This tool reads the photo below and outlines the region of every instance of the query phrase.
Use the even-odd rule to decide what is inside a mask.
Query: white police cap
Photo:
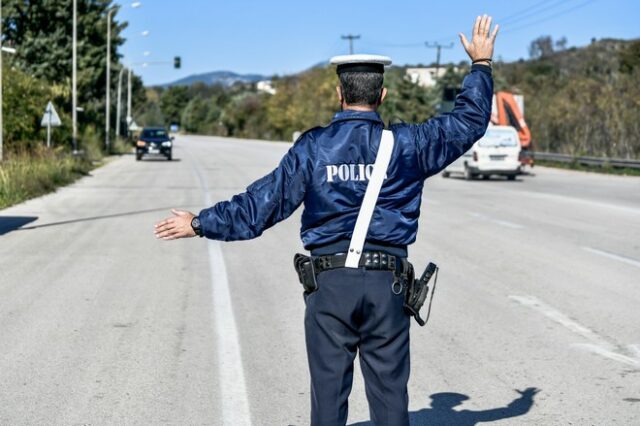
[[[340,74],[343,72],[369,72],[384,73],[384,66],[392,63],[391,59],[387,56],[364,54],[356,54],[352,55],[342,55],[331,58],[330,63],[333,65],[337,65],[337,73]]]

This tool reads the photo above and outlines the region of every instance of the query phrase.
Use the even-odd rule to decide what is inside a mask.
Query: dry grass
[[[60,186],[66,185],[87,174],[94,167],[91,161],[74,157],[60,150],[52,150],[41,149],[36,152],[11,154],[0,165],[0,209],[4,208],[53,191]]]

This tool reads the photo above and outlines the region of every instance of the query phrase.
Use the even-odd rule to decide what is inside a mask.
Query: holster
[[[298,275],[299,280],[303,287],[306,293],[311,293],[318,289],[316,278],[316,275],[314,267],[314,263],[311,257],[299,253],[295,254],[293,262],[294,263],[294,267]]]
[[[429,263],[420,279],[415,279],[413,268],[410,268],[411,276],[407,276],[405,284],[406,285],[404,307],[405,311],[410,315],[413,316],[420,326],[424,326],[429,318],[431,306],[431,302],[433,299],[433,293],[435,290],[435,286],[437,279],[438,266],[433,263]],[[429,310],[426,318],[424,321],[420,316],[420,311],[424,304],[429,294],[429,281],[434,274],[436,275],[429,305]]]

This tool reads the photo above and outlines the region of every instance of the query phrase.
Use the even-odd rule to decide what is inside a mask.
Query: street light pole
[[[121,114],[121,90],[123,75],[125,68],[126,67],[121,67],[119,74],[118,82],[117,95],[117,111],[116,134],[116,138],[120,136]]]
[[[107,14],[107,50],[106,73],[106,94],[105,117],[105,150],[109,153],[110,143],[110,83],[111,49],[111,31],[112,15],[116,10],[116,8],[111,8]],[[117,117],[116,132],[116,137],[119,137],[120,119],[120,84],[122,77],[122,69],[119,76],[118,97]],[[129,5],[133,8],[137,8],[141,6],[142,2],[133,2]]]
[[[131,66],[128,69],[128,90],[127,113],[126,119],[127,123],[127,130],[130,123],[131,117]],[[122,78],[122,73],[124,69],[123,67],[120,72],[119,78],[118,95],[118,105],[117,110],[118,122],[116,126],[117,132],[119,135],[120,121],[120,86]],[[138,8],[142,6],[142,3],[138,1],[130,3],[131,8]]]
[[[72,140],[74,153],[77,153],[78,144],[77,146],[77,0],[73,0],[73,19],[72,42]]]
[[[106,91],[105,120],[105,150],[108,154],[110,146],[110,79],[111,51],[111,26],[112,14],[116,9],[113,8],[108,11],[107,16],[107,49],[106,72]]]
[[[127,97],[127,115],[126,119],[127,125],[127,130],[132,120],[131,109],[132,105],[132,101],[131,97],[132,93],[132,69],[131,65],[128,69],[128,85],[127,92],[128,90]]]

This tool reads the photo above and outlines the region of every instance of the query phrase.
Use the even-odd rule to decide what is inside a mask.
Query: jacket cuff
[[[211,215],[212,215],[211,208],[206,208],[201,210],[198,216],[200,223],[202,234],[205,237],[209,239],[217,239],[216,229],[211,228],[215,228],[215,224],[212,224]]]
[[[486,73],[490,75],[492,74],[492,67],[490,66],[478,64],[473,64],[471,67],[471,72],[476,71],[480,71]]]

